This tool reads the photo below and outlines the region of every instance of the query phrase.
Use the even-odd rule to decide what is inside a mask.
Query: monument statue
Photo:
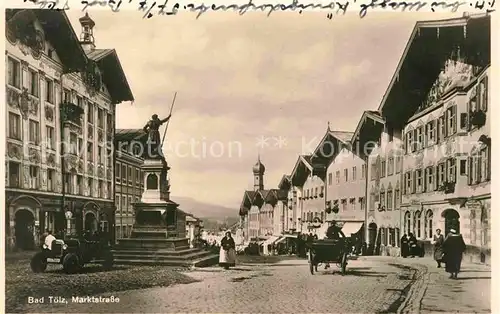
[[[157,114],[153,114],[152,119],[147,122],[143,129],[145,133],[148,133],[148,144],[147,157],[151,158],[158,157],[162,158],[163,156],[161,147],[162,145],[159,130],[160,126],[171,118],[171,114],[164,119],[159,119]]]

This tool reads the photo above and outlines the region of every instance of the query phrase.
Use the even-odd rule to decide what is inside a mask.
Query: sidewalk
[[[462,270],[458,275],[458,279],[449,279],[449,274],[445,272],[444,268],[437,268],[436,262],[430,258],[424,258],[406,259],[398,258],[399,263],[409,265],[413,264],[423,266],[428,269],[423,275],[423,283],[416,293],[415,299],[413,301],[412,312],[417,311],[423,313],[438,312],[457,313],[455,312],[468,313],[491,313],[491,267],[485,265],[462,263]]]

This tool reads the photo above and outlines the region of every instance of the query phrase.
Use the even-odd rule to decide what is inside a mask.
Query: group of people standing
[[[457,230],[452,228],[446,236],[446,237],[441,234],[441,230],[437,229],[431,243],[433,246],[433,256],[439,269],[444,262],[446,272],[450,273],[450,278],[456,279],[460,270],[463,253],[466,249],[466,245],[462,236]],[[401,256],[405,258],[409,256],[412,257],[421,256],[421,249],[418,245],[416,237],[411,232],[407,237],[406,233],[401,239]]]

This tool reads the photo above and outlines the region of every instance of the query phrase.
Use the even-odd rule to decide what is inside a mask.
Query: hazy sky
[[[449,17],[434,13],[404,14],[375,13],[361,20],[355,15],[326,19],[324,13],[308,13],[300,16],[292,13],[275,13],[268,18],[264,14],[252,13],[242,16],[229,13],[207,13],[197,20],[189,12],[172,17],[156,17],[144,21],[140,13],[123,11],[117,14],[101,11],[91,11],[90,15],[97,22],[94,31],[97,48],[116,48],[136,100],[134,104],[126,103],[119,105],[117,117],[117,128],[141,128],[154,112],[162,116],[167,116],[174,93],[178,92],[172,119],[167,134],[167,161],[171,167],[172,195],[192,197],[200,201],[238,208],[244,191],[252,187],[252,168],[259,152],[266,169],[264,181],[266,188],[275,188],[282,175],[291,172],[299,154],[308,153],[323,136],[329,120],[333,130],[353,131],[363,111],[377,108],[392,76],[413,27],[416,21]],[[84,13],[71,10],[68,14],[78,36],[81,32],[78,20]],[[258,137],[269,138],[267,147],[258,147]],[[274,146],[278,137],[283,139],[281,147]]]

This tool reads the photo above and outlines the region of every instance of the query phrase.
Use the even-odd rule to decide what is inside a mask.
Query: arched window
[[[411,234],[411,215],[409,211],[408,210],[405,214],[404,219],[404,232],[408,235],[410,232]]]
[[[425,218],[425,236],[429,238],[430,239],[432,239],[433,235],[433,214],[432,210],[428,210],[426,213]]]
[[[420,211],[416,211],[414,215],[414,225],[415,237],[417,238],[421,238],[422,236],[421,219],[421,213]]]

